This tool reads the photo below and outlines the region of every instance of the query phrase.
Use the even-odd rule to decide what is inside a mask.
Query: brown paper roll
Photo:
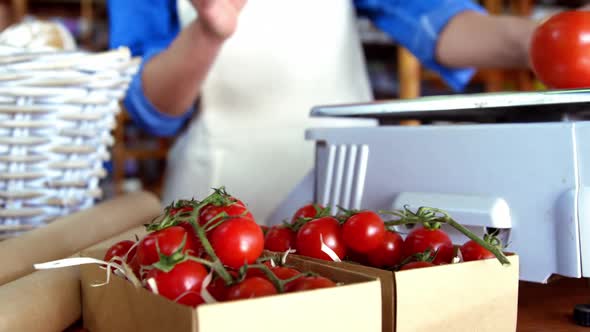
[[[79,319],[81,315],[81,307],[79,273],[79,267],[69,267],[61,269],[38,271],[21,278],[0,286],[0,331],[62,331]]]
[[[78,267],[68,267],[51,270],[37,271],[18,279],[0,286],[0,331],[62,331],[79,319],[81,315],[81,299]],[[126,231],[83,250],[105,249],[117,242],[123,240],[134,240],[136,235],[141,238],[147,233],[142,225]],[[77,252],[74,256],[79,256]]]
[[[0,242],[0,262],[2,262],[0,272],[0,285],[6,283],[33,272],[33,264],[64,258],[116,235],[150,221],[160,213],[160,203],[154,195],[146,192],[140,192],[123,196],[104,202],[86,210],[61,218],[42,228],[36,229],[18,237]]]

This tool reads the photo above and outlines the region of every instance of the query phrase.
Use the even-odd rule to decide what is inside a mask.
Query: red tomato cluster
[[[290,223],[271,227],[267,232],[265,238],[265,249],[272,251],[284,251],[295,248],[295,254],[326,260],[347,260],[374,267],[392,269],[410,269],[451,263],[455,255],[455,248],[448,234],[437,226],[416,227],[403,239],[401,235],[387,227],[380,215],[370,210],[346,211],[342,214],[334,216],[327,215],[325,208],[316,204],[308,204],[297,210]],[[464,262],[495,257],[493,253],[471,239],[460,248]]]
[[[271,295],[281,292],[290,292],[335,286],[334,282],[326,278],[303,272],[287,266],[277,266],[259,263],[264,247],[264,237],[262,229],[244,203],[222,191],[217,191],[201,202],[193,201],[181,201],[168,207],[160,220],[148,225],[149,233],[136,242],[127,240],[115,244],[105,253],[104,260],[120,264],[124,261],[146,288],[176,302],[194,307],[205,302],[208,297],[202,288],[210,272],[212,277],[206,291],[217,301],[226,301]],[[278,241],[278,245],[285,245]]]

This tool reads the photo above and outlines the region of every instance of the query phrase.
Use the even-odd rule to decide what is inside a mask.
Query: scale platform
[[[339,205],[346,208],[395,209],[408,205],[412,208],[430,206],[443,209],[478,234],[499,230],[502,238],[508,245],[507,249],[520,255],[520,278],[527,281],[546,282],[554,274],[572,277],[590,277],[590,120],[590,89],[537,92],[493,93],[442,96],[359,104],[316,106],[311,111],[311,117],[337,117],[375,119],[370,125],[330,128],[308,128],[305,138],[316,142],[316,159],[314,171],[307,180],[310,185],[297,187],[300,193],[281,207],[286,211],[292,211],[306,199],[335,207]],[[399,120],[419,119],[424,126],[400,126]],[[459,245],[467,240],[463,235],[450,230],[453,241]],[[405,227],[397,229],[403,234],[409,232]]]

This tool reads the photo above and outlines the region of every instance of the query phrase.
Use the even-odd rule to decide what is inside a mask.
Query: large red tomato
[[[307,223],[299,229],[296,238],[296,246],[297,254],[310,257],[326,260],[332,260],[329,255],[321,250],[321,240],[323,240],[324,244],[331,249],[342,260],[346,254],[346,247],[342,238],[341,233],[340,226],[337,220],[333,217],[328,216],[317,219]]]
[[[374,212],[367,210],[353,214],[345,221],[342,227],[342,237],[344,242],[347,247],[358,253],[366,253],[378,247],[383,241],[386,232],[383,221],[379,215]]]
[[[439,229],[428,229],[421,227],[411,231],[406,238],[404,242],[404,253],[406,258],[416,254],[420,254],[430,249],[433,253],[436,252],[436,256],[432,263],[437,264],[443,264],[452,262],[454,252],[454,248],[451,240],[445,232]]]
[[[253,219],[245,217],[234,217],[226,220],[209,232],[208,237],[212,247],[218,257],[223,264],[232,268],[237,269],[246,264],[252,264],[257,260],[264,250],[264,238],[263,233],[260,227]]]
[[[197,245],[193,242],[193,238],[182,226],[172,226],[158,231],[147,234],[138,244],[136,254],[137,264],[144,266],[148,266],[160,260],[157,249],[158,247],[161,254],[169,256],[180,249],[183,239],[186,238],[185,246],[182,250],[183,253],[197,253],[198,249]]]
[[[200,295],[202,283],[207,275],[207,270],[199,263],[189,260],[176,264],[169,272],[165,272],[156,268],[149,270],[144,280],[154,279],[158,294],[176,302],[194,307],[204,302]],[[156,291],[152,289],[150,283],[146,283],[149,290]]]
[[[530,51],[530,59],[533,69],[540,80],[549,87],[558,89],[567,88],[579,88],[590,87],[590,11],[564,11],[553,16],[539,26],[533,33]]]

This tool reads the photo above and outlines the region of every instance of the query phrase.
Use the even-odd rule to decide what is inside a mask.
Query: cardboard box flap
[[[379,279],[382,299],[382,317],[394,317],[395,313],[394,309],[393,301],[387,301],[383,299],[393,298],[394,294],[394,286],[393,273],[390,271],[357,264],[348,262],[341,262],[337,263],[313,258],[296,255],[291,255],[290,258],[294,260],[300,260],[309,262],[313,262],[317,265],[318,264],[330,266],[331,269],[343,269],[365,275],[373,276]],[[394,331],[394,322],[393,318],[388,320],[383,320],[382,327],[384,331]]]
[[[308,271],[313,272],[330,279],[338,283],[350,284],[369,281],[377,279],[373,275],[365,273],[362,270],[356,271],[337,266],[328,266],[324,264],[293,255],[294,256],[288,256],[286,264],[295,268],[301,271]]]
[[[141,288],[135,288],[130,282],[118,277],[112,277],[108,285],[109,291],[104,291],[106,286],[94,287],[89,283],[101,283],[105,281],[105,270],[95,265],[81,265],[83,295],[82,300],[83,314],[85,327],[93,332],[132,331],[192,331],[194,309],[180,305],[169,305],[173,302],[165,298],[154,294]],[[108,330],[101,329],[103,320],[110,323]],[[158,315],[153,315],[153,308],[158,308]]]
[[[378,288],[378,281],[359,283],[352,285],[271,296],[262,298],[234,301],[202,306],[197,307],[197,331],[245,331],[268,332],[337,331],[381,331],[381,300]]]
[[[395,273],[396,311],[396,323],[397,331],[445,331],[454,332],[467,331],[472,332],[476,326],[478,331],[515,331],[517,308],[518,284],[518,256],[509,256],[512,265],[503,266],[495,259],[454,264],[452,270],[445,266],[440,266],[428,268],[403,271]]]
[[[276,332],[278,328],[284,332],[294,332],[324,330],[333,331],[382,331],[380,286],[375,277],[290,257],[286,263],[296,268],[317,273],[345,285],[334,287],[258,298],[201,305],[196,309],[178,304],[141,288],[136,288],[129,282],[119,277],[114,277],[107,286],[91,287],[90,282],[102,283],[105,279],[105,270],[95,265],[85,265],[81,267],[82,273],[83,312],[85,327],[93,332],[110,331],[177,331],[190,332],[239,331]],[[101,258],[105,250],[89,250],[81,255],[97,258]]]

